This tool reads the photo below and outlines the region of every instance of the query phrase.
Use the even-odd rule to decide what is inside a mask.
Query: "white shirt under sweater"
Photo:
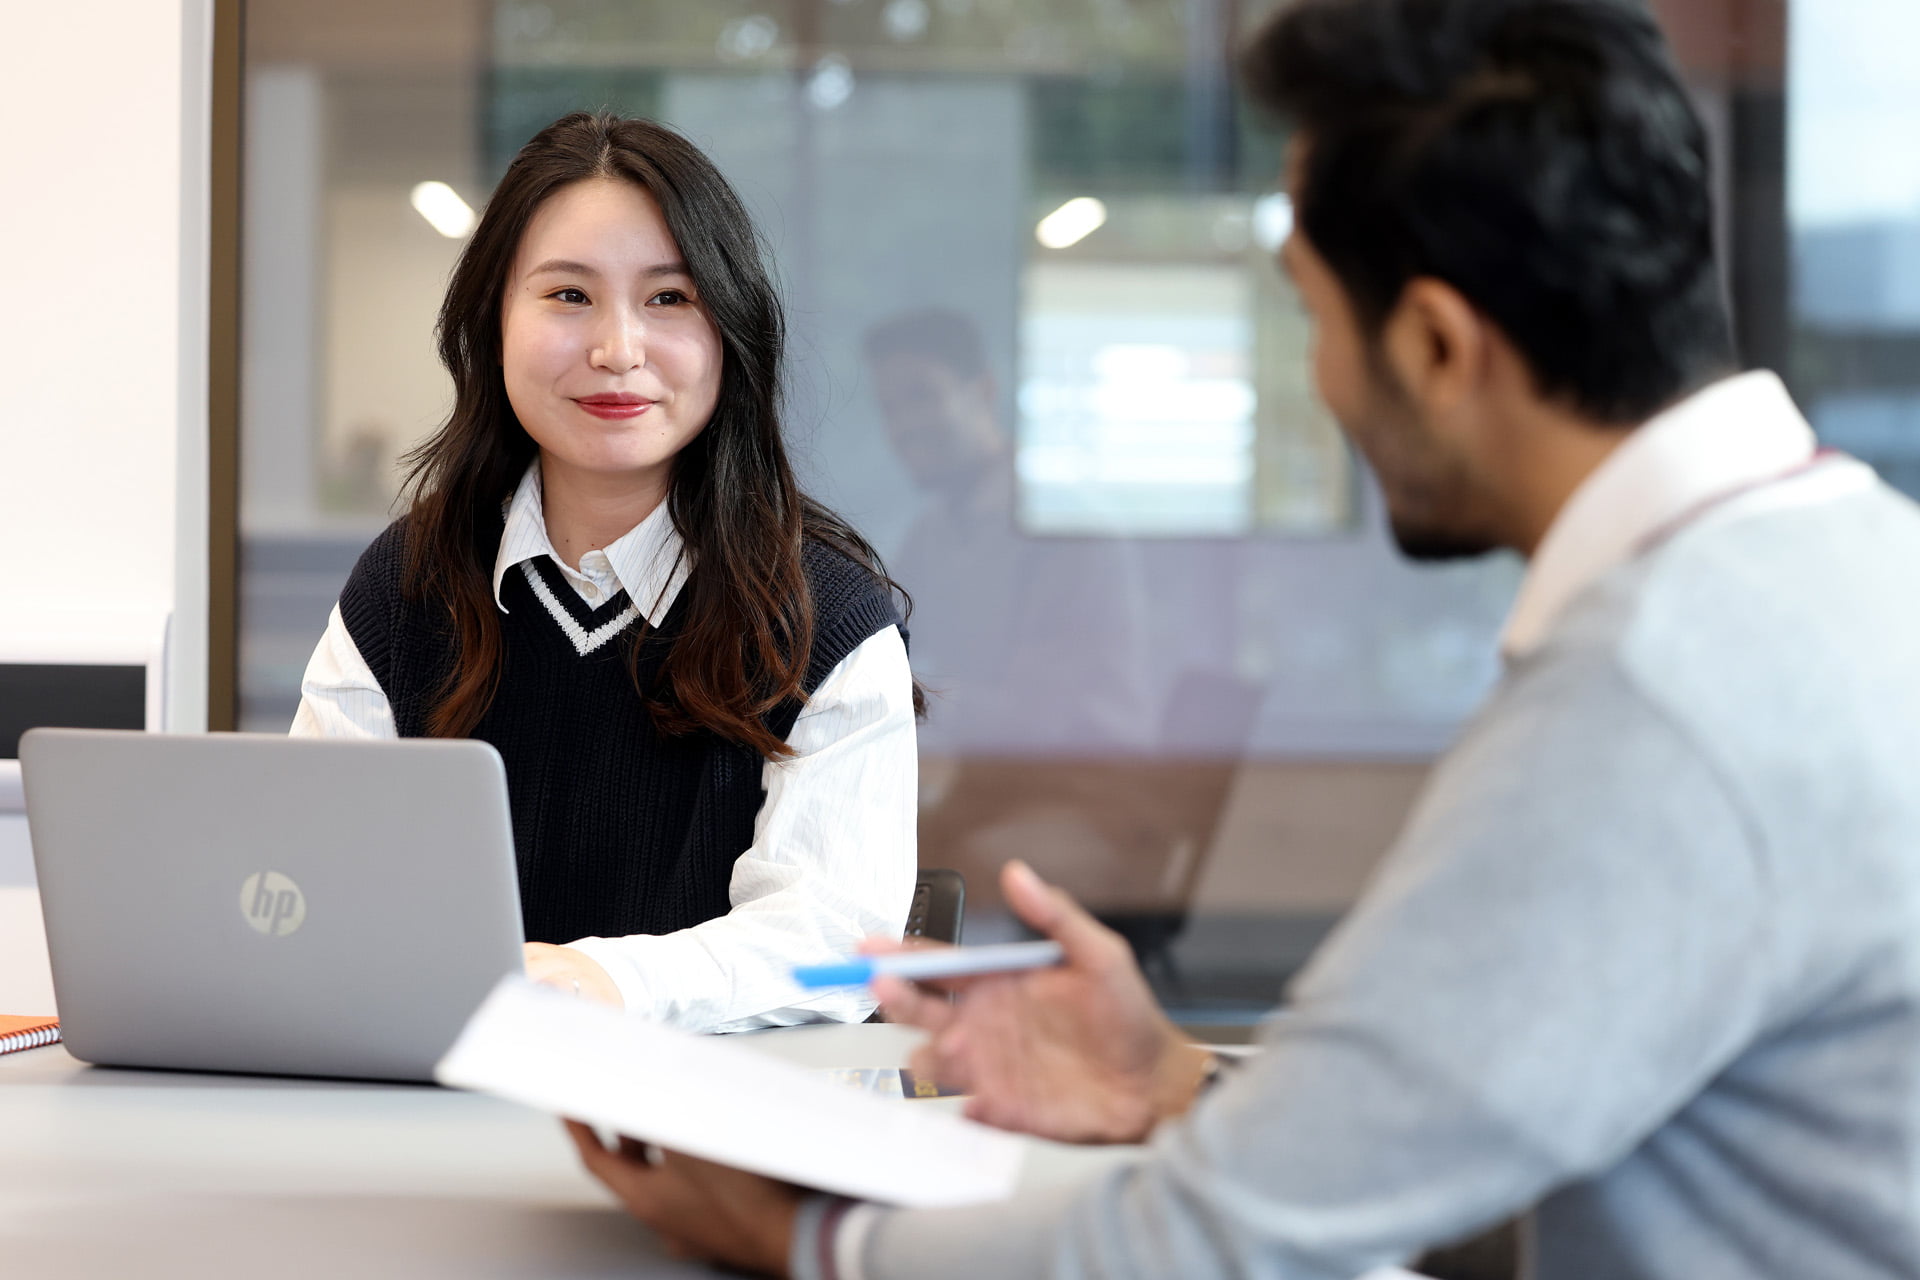
[[[629,1010],[697,1031],[729,1031],[818,1020],[860,1020],[874,1007],[863,989],[808,994],[791,982],[790,968],[845,954],[864,936],[901,934],[916,872],[917,765],[910,671],[900,631],[890,626],[865,640],[827,675],[804,706],[787,740],[796,755],[763,765],[764,802],[756,818],[753,844],[733,865],[729,914],[671,934],[579,939],[571,943],[606,969]],[[596,607],[624,589],[632,602],[622,617],[590,636],[554,601],[547,609],[583,652],[612,641],[640,611],[655,625],[665,617],[687,578],[683,544],[664,505],[605,550],[586,553],[577,572],[555,555],[546,531],[537,460],[528,470],[509,505],[493,575],[496,604],[505,575],[541,555],[550,555],[583,601]],[[293,735],[388,738],[397,737],[391,705],[344,625],[337,604],[306,670]],[[537,597],[546,584],[528,572]]]

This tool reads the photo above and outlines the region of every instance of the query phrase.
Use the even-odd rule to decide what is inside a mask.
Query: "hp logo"
[[[253,929],[267,936],[284,936],[292,933],[301,927],[306,915],[306,904],[302,891],[290,877],[274,871],[255,872],[243,882],[240,895],[241,912]]]

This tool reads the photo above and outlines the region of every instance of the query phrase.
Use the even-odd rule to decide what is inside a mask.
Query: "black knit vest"
[[[763,798],[761,759],[753,750],[704,731],[674,737],[657,732],[629,671],[637,620],[584,656],[527,582],[528,566],[588,635],[622,615],[629,602],[625,592],[590,610],[545,556],[512,569],[501,582],[503,663],[498,692],[472,736],[495,746],[506,764],[526,939],[562,944],[581,937],[669,933],[728,913],[732,865],[749,846]],[[402,588],[405,517],[385,530],[359,559],[339,599],[342,621],[390,702],[400,736],[425,736],[427,716],[455,659],[456,641],[446,606],[434,598],[408,599]],[[815,609],[815,632],[803,688],[810,693],[860,642],[899,620],[889,594],[866,568],[811,540],[802,558]],[[651,689],[691,593],[691,579],[658,627],[648,632],[638,656],[639,687]],[[769,730],[784,740],[801,708],[791,700],[766,717]]]

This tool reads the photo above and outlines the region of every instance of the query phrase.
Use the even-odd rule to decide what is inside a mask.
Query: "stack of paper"
[[[499,1096],[671,1149],[798,1184],[884,1203],[913,1207],[957,1206],[1007,1198],[1014,1189],[1025,1150],[1023,1139],[943,1113],[861,1092],[722,1038],[694,1036],[556,992],[515,976],[497,986],[435,1070],[440,1083]]]

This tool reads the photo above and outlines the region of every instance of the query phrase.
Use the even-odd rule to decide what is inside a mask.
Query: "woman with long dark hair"
[[[715,166],[681,135],[648,121],[574,113],[540,132],[511,163],[453,273],[439,317],[439,351],[456,391],[446,425],[410,455],[410,507],[359,559],[306,673],[295,734],[472,737],[491,742],[506,760],[531,975],[562,988],[701,1030],[865,1015],[864,993],[801,998],[788,967],[843,951],[867,934],[901,931],[914,877],[914,718],[921,698],[908,668],[893,585],[864,539],[796,486],[779,424],[783,320],[748,214]]]

